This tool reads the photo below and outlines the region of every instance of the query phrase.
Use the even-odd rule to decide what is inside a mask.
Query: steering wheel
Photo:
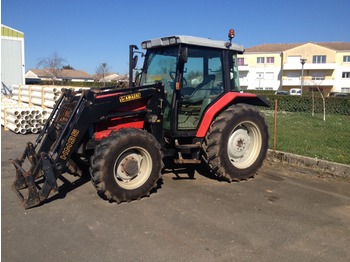
[[[174,81],[175,83],[175,78],[176,72],[172,71],[171,72],[170,70],[169,75],[173,82]],[[186,86],[187,86],[187,79],[186,81],[185,77],[183,77],[183,83],[182,84]]]

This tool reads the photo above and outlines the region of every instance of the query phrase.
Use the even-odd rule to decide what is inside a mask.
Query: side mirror
[[[180,63],[184,64],[187,63],[188,59],[188,48],[186,47],[182,47],[184,48],[181,48],[180,53],[180,55],[179,59]]]
[[[137,65],[138,60],[138,56],[137,55],[133,57],[132,62],[132,68],[135,69]]]
[[[134,56],[134,50],[138,50],[138,47],[135,45],[129,45],[129,86],[134,86],[133,79],[133,71],[137,64],[137,60],[138,60],[137,56]]]

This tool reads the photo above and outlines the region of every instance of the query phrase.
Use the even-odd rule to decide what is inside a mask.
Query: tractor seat
[[[203,82],[198,85],[190,96],[184,96],[183,101],[184,103],[188,103],[192,104],[201,103],[204,99],[206,97],[211,93],[213,85],[215,79],[215,75],[213,75],[211,74],[204,77]]]

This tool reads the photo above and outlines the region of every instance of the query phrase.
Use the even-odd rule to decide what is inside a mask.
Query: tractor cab
[[[237,62],[237,54],[243,53],[243,47],[229,42],[208,39],[190,36],[173,36],[149,40],[142,42],[142,48],[146,50],[144,61],[144,65],[136,81],[136,86],[143,86],[162,82],[164,85],[166,96],[163,120],[163,125],[164,131],[177,136],[195,134],[204,113],[219,97],[228,92],[240,92],[239,80]]]

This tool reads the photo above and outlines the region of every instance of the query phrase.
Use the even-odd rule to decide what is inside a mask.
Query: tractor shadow
[[[217,176],[213,174],[205,164],[197,165],[174,165],[169,165],[164,169],[162,171],[162,175],[173,174],[172,180],[196,180],[196,174],[216,181],[220,180]],[[91,181],[90,175],[86,174],[79,176],[73,176],[68,174],[64,174],[59,176],[58,180],[59,184],[57,193],[53,193],[51,192],[48,198],[39,205],[49,203],[55,201],[59,199],[64,199],[68,193],[78,188]],[[156,186],[151,190],[151,194],[162,188],[163,182],[162,176],[157,182]],[[64,177],[67,176],[68,178]]]
[[[194,176],[198,175],[214,180],[218,180],[218,177],[210,171],[210,170],[206,164],[194,165],[196,164],[182,164],[184,165],[169,164],[166,169],[163,170],[163,174],[174,174],[173,180],[194,180],[197,178]]]
[[[45,203],[49,203],[56,200],[65,198],[69,192],[73,191],[74,190],[91,181],[91,177],[89,175],[85,175],[81,176],[74,180],[76,177],[69,175],[73,179],[68,179],[62,175],[60,175],[58,179],[61,182],[58,188],[58,192],[51,196],[48,196],[50,197],[43,202]]]

